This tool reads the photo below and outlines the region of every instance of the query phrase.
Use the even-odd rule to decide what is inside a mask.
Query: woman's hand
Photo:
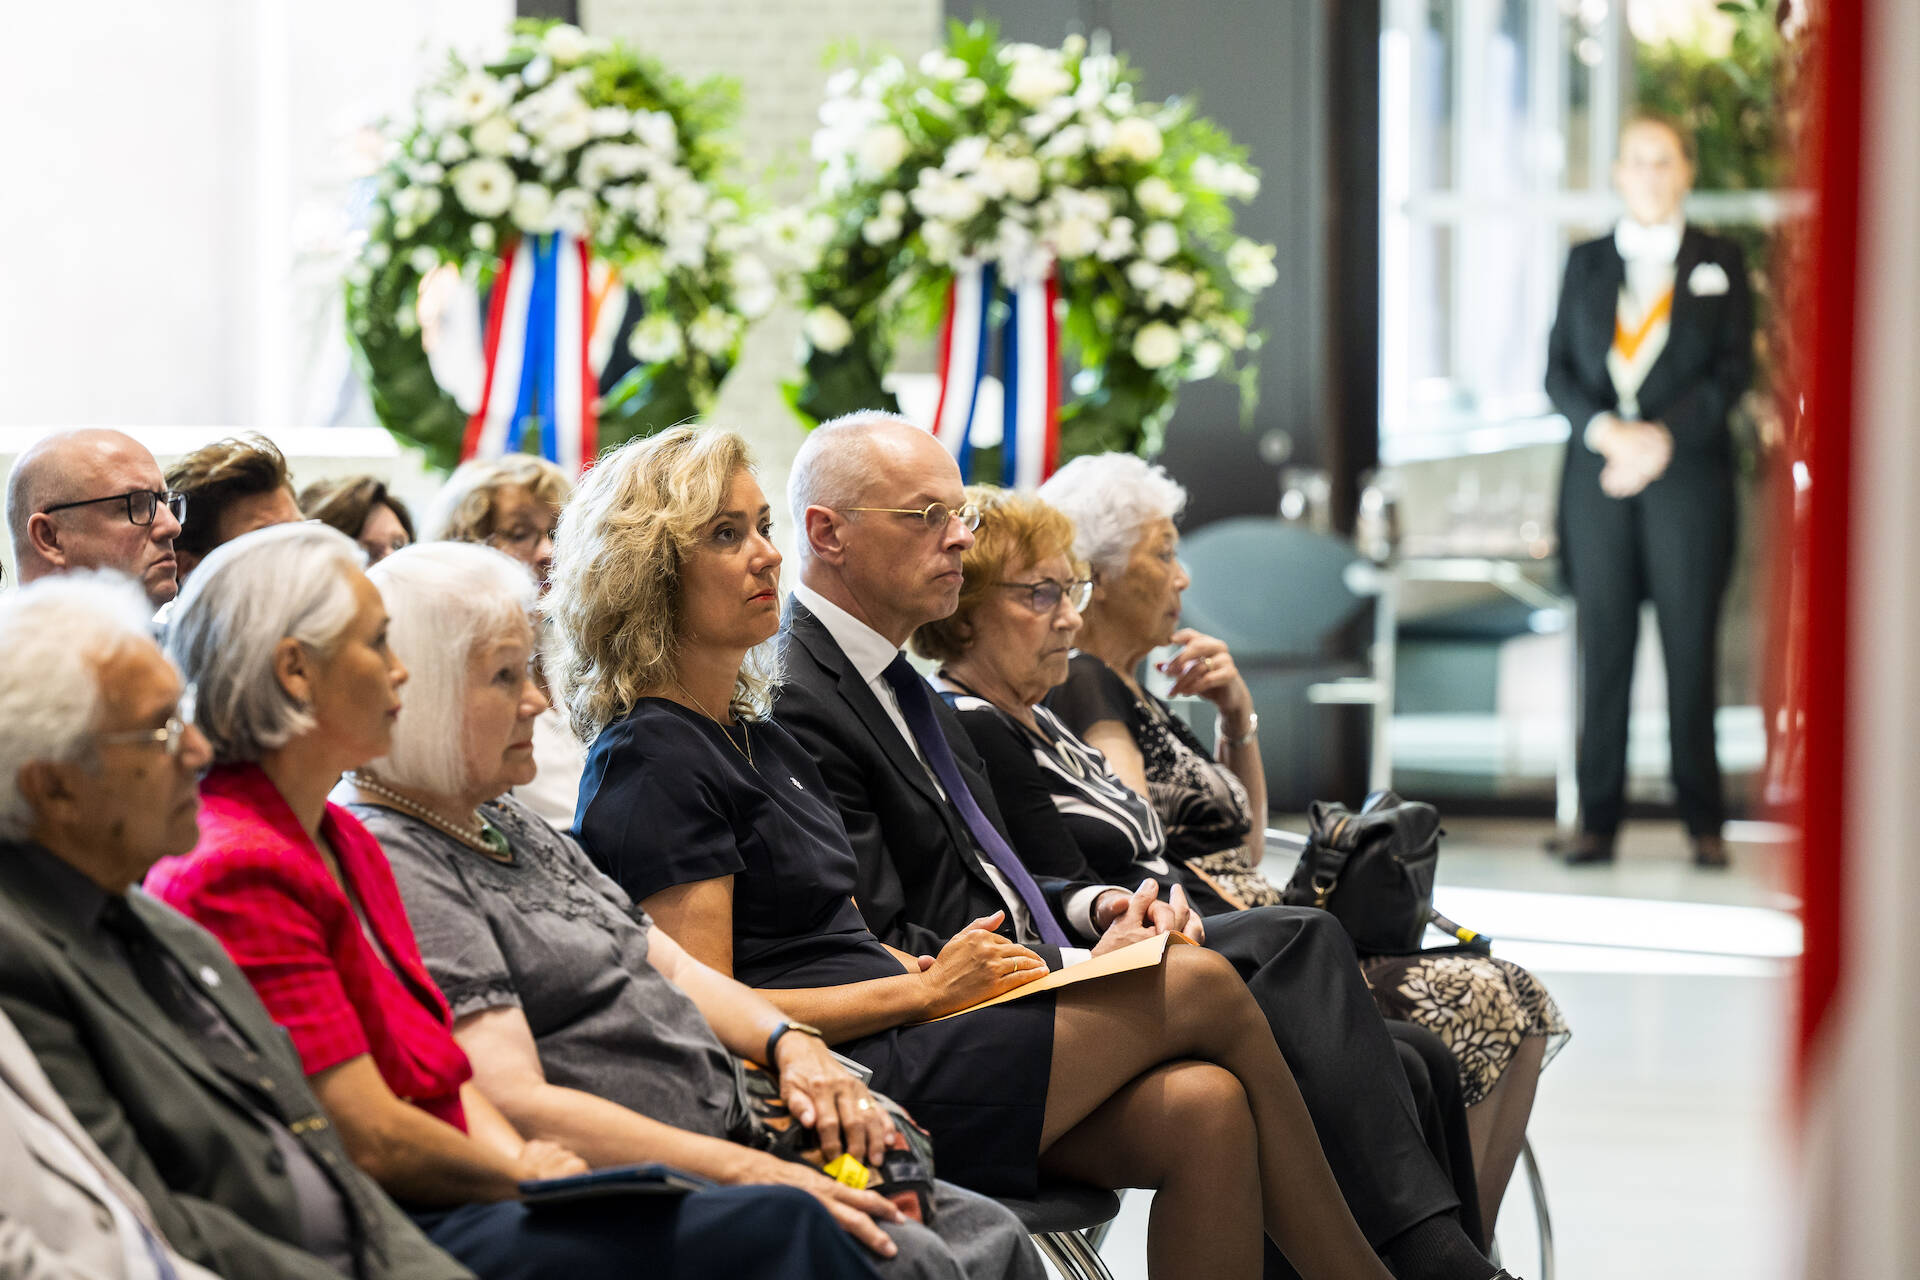
[[[893,1258],[898,1248],[875,1220],[898,1224],[906,1219],[898,1208],[876,1192],[855,1190],[805,1166],[741,1147],[737,1168],[721,1180],[731,1185],[780,1185],[796,1187],[815,1196],[845,1231],[879,1256]]]
[[[783,1100],[798,1123],[816,1130],[824,1157],[830,1162],[844,1152],[871,1168],[879,1163],[893,1135],[895,1126],[886,1111],[874,1100],[865,1083],[845,1069],[820,1039],[792,1030],[781,1037],[776,1050],[778,1077]]]
[[[954,1012],[1016,988],[1047,974],[1046,962],[1033,951],[993,932],[1004,920],[1004,911],[974,921],[948,941],[921,977],[928,995],[922,1017],[930,1019]]]
[[[1250,690],[1241,676],[1225,643],[1218,639],[1184,627],[1172,634],[1171,641],[1182,646],[1176,654],[1160,664],[1160,670],[1173,678],[1171,696],[1199,696],[1215,704],[1220,713],[1226,733],[1232,738],[1243,734],[1254,705]]]
[[[589,1168],[586,1162],[570,1150],[553,1142],[535,1139],[525,1142],[515,1162],[517,1177],[523,1181],[528,1181],[571,1176],[587,1172]]]

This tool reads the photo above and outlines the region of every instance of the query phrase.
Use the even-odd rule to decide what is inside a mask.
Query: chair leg
[[[1082,1233],[1096,1251],[1102,1247],[1109,1233],[1117,1220],[1118,1214],[1116,1216],[1094,1226]],[[1128,1189],[1117,1189],[1121,1205],[1121,1211],[1123,1211]]]
[[[1520,1158],[1526,1169],[1531,1195],[1534,1204],[1540,1252],[1540,1280],[1554,1280],[1555,1264],[1552,1224],[1547,1201],[1543,1177],[1529,1140],[1524,1138]]]
[[[1082,1232],[1074,1231],[1062,1231],[1035,1234],[1031,1238],[1044,1257],[1065,1280],[1114,1280],[1096,1249]]]

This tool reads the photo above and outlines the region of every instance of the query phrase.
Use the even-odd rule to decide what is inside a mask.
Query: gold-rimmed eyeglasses
[[[1000,587],[1029,593],[1028,604],[1035,613],[1048,614],[1057,610],[1063,600],[1070,602],[1076,611],[1084,610],[1090,601],[1093,584],[1092,579],[1075,579],[1065,583],[1050,578],[1031,583],[1005,581],[994,584]]]
[[[169,758],[178,759],[187,729],[192,723],[198,693],[194,686],[188,686],[183,692],[174,713],[161,728],[120,731],[95,735],[95,742],[101,744],[163,745]]]
[[[918,517],[931,532],[944,532],[950,521],[957,518],[968,531],[976,531],[981,524],[982,513],[975,504],[970,503],[954,508],[939,502],[934,502],[921,509],[882,508],[876,507],[844,507],[842,511],[906,515]]]

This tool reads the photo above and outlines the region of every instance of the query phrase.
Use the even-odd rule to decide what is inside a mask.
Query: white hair
[[[811,506],[839,508],[858,504],[874,471],[870,427],[891,423],[913,426],[908,418],[880,410],[859,410],[824,422],[807,434],[790,468],[787,490],[789,515],[796,532],[798,550],[803,558],[809,554],[805,530],[805,511]]]
[[[64,763],[84,758],[97,727],[101,703],[99,666],[142,640],[151,643],[150,602],[131,579],[111,571],[79,571],[41,579],[0,598],[0,653],[7,655],[0,671],[0,805],[0,839],[17,840],[27,837],[35,818],[18,783],[22,768],[33,762]]]
[[[1111,574],[1123,571],[1146,526],[1159,519],[1177,520],[1186,503],[1187,491],[1161,468],[1129,453],[1112,452],[1078,457],[1068,462],[1038,488],[1037,497],[1069,516],[1075,526],[1074,555],[1098,571]]]
[[[410,673],[389,753],[369,767],[393,784],[444,795],[461,793],[469,784],[464,753],[465,707],[471,658],[480,646],[494,642],[516,620],[530,629],[538,590],[528,569],[510,556],[482,545],[445,542],[412,545],[381,560],[367,574],[380,591],[390,616],[390,643]]]
[[[351,578],[364,565],[364,555],[352,539],[327,525],[306,522],[274,526],[248,533],[211,551],[189,578],[169,621],[166,647],[185,679],[197,687],[196,724],[210,741],[217,762],[250,762],[315,728],[313,716],[284,689],[275,670],[275,648],[288,637],[320,655],[330,654],[357,613]]]

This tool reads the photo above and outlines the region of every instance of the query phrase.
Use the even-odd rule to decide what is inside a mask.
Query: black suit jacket
[[[331,1266],[298,1248],[301,1217],[284,1161],[239,1088],[208,1061],[187,1033],[170,1022],[98,930],[80,930],[37,878],[20,875],[25,847],[0,843],[0,1002],[75,1115],[110,1159],[142,1193],[165,1237],[180,1253],[226,1277],[341,1280]],[[135,912],[189,973],[203,977],[202,991],[250,1044],[269,1100],[277,1116],[342,1188],[358,1242],[361,1280],[471,1280],[471,1274],[435,1247],[350,1160],[306,1082],[299,1057],[216,939],[186,918],[135,889],[129,896]]]
[[[870,929],[886,943],[913,954],[932,954],[970,922],[1004,908],[1003,899],[981,866],[981,858],[959,812],[944,798],[875,695],[821,621],[797,600],[792,600],[779,641],[785,675],[773,715],[813,755],[840,810],[858,861],[857,903]],[[1004,836],[1006,830],[980,757],[950,709],[936,695],[930,699],[957,762],[983,812]],[[1083,883],[1038,876],[1034,877],[1065,929],[1062,904]],[[1057,950],[1043,946],[1034,948],[1057,967]]]
[[[1723,464],[1731,454],[1726,418],[1752,377],[1752,293],[1739,245],[1688,225],[1684,231],[1677,260],[1668,342],[1649,370],[1637,397],[1641,419],[1664,424],[1675,438],[1674,467]],[[1574,246],[1570,253],[1549,345],[1546,388],[1555,408],[1570,420],[1568,467],[1600,472],[1605,459],[1585,446],[1581,436],[1595,414],[1616,410],[1618,401],[1606,363],[1613,342],[1619,291],[1625,280],[1625,265],[1610,235]],[[1697,295],[1689,289],[1693,270],[1704,263],[1718,264],[1729,283],[1725,293]]]

